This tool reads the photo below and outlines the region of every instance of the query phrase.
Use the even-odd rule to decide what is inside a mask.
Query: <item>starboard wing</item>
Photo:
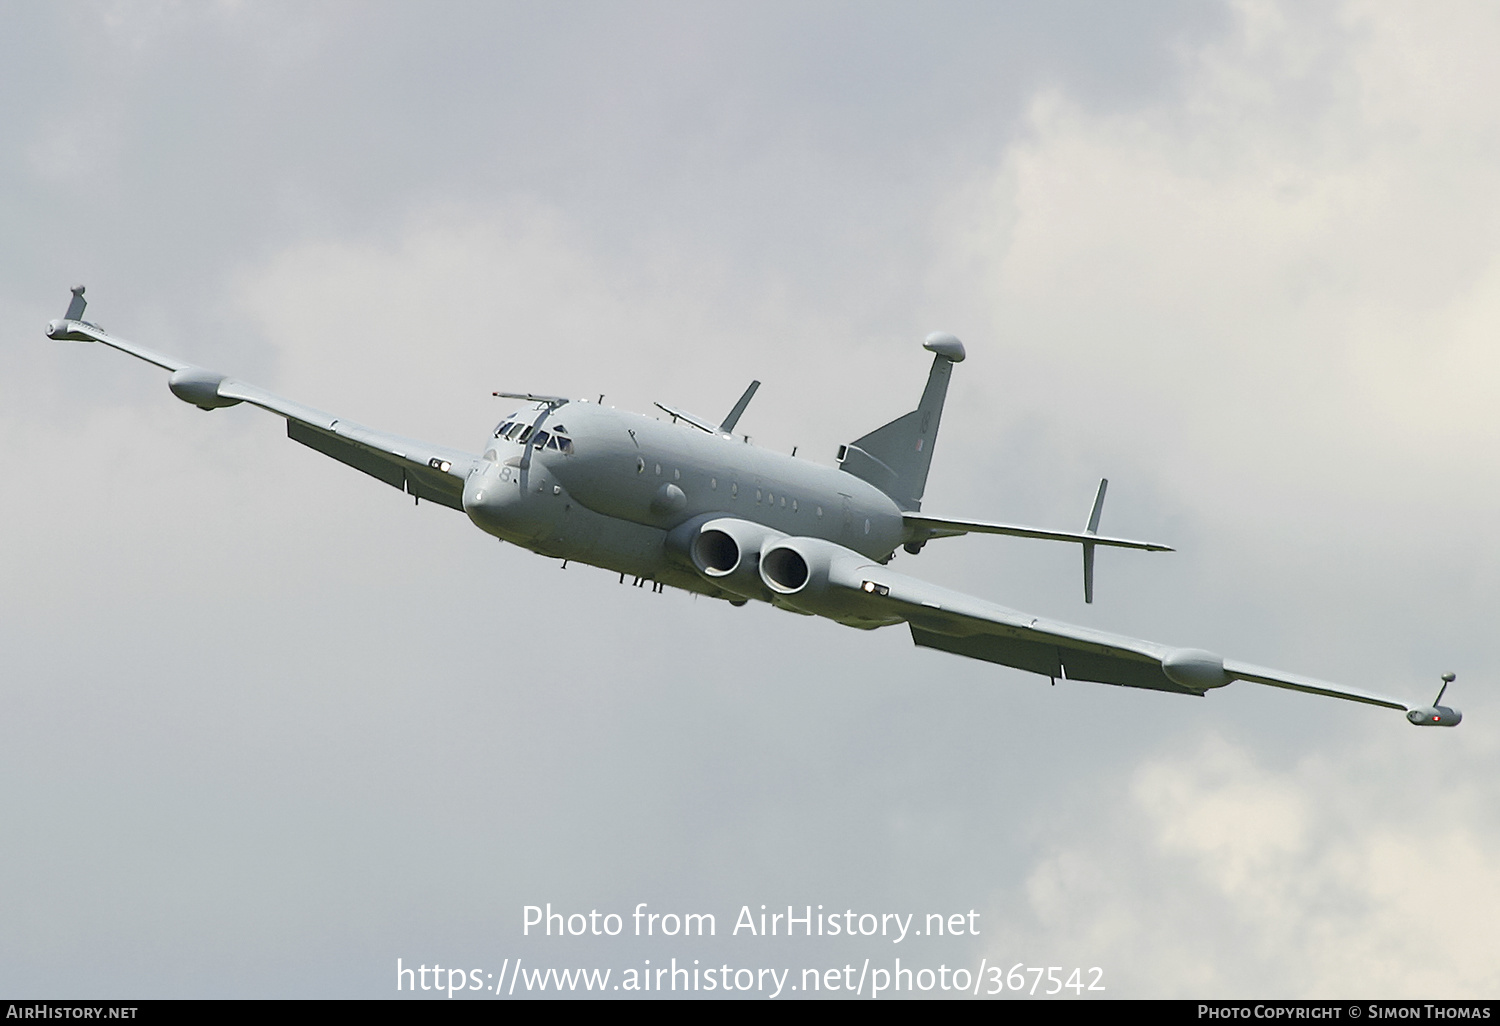
[[[126,341],[83,319],[85,303],[82,286],[76,288],[66,316],[49,324],[47,335],[56,340],[99,342],[171,372],[169,387],[176,396],[205,410],[247,403],[285,418],[288,437],[418,498],[461,510],[463,482],[479,458],[472,453],[409,439],[345,420],[246,383]]]
[[[1364,690],[1222,658],[1204,650],[1180,648],[1032,616],[999,607],[983,608],[989,604],[946,607],[939,601],[934,609],[929,598],[906,616],[915,644],[1054,677],[1195,695],[1242,680],[1406,711],[1413,707],[1401,701]]]
[[[1415,708],[1399,700],[1376,693],[1236,661],[1229,661],[1204,650],[1179,648],[1037,617],[1033,619],[1004,608],[934,608],[926,603],[906,617],[915,644],[1062,679],[1087,681],[1202,696],[1215,688],[1241,680],[1405,711]]]
[[[906,622],[917,645],[1061,679],[1087,681],[1200,696],[1237,679],[1411,712],[1415,707],[1384,695],[1233,661],[1204,650],[1172,646],[1034,616],[902,574],[842,546],[821,539],[789,538],[776,542],[761,553],[761,575],[775,592],[779,603],[856,626],[871,627]]]

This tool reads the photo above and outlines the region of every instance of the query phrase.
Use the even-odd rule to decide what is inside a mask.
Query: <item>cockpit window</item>
[[[497,430],[496,437],[504,436],[522,445],[531,444],[537,449],[547,449],[571,455],[575,452],[573,440],[563,435],[545,430],[533,432],[532,426],[519,422],[504,422]]]
[[[514,434],[522,428],[523,424],[519,419],[520,415],[518,410],[507,416],[495,430],[494,437],[498,439],[502,437],[514,437]]]

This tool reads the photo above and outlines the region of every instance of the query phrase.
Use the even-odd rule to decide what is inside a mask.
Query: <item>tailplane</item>
[[[954,335],[934,332],[924,342],[924,347],[935,354],[926,387],[917,409],[840,448],[837,457],[841,469],[883,490],[905,511],[919,511],[953,365],[965,358],[964,346]]]

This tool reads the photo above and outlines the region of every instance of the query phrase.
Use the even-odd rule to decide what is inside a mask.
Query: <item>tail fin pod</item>
[[[932,333],[924,342],[924,347],[935,354],[926,387],[917,409],[840,448],[838,458],[841,469],[879,488],[891,497],[902,510],[919,511],[953,365],[965,358],[964,346],[955,336],[945,333]]]

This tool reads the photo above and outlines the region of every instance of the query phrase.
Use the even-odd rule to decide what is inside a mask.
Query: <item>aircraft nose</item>
[[[490,464],[469,476],[465,483],[462,496],[463,510],[477,526],[489,533],[502,522],[502,509],[508,496],[499,476],[497,466]]]

